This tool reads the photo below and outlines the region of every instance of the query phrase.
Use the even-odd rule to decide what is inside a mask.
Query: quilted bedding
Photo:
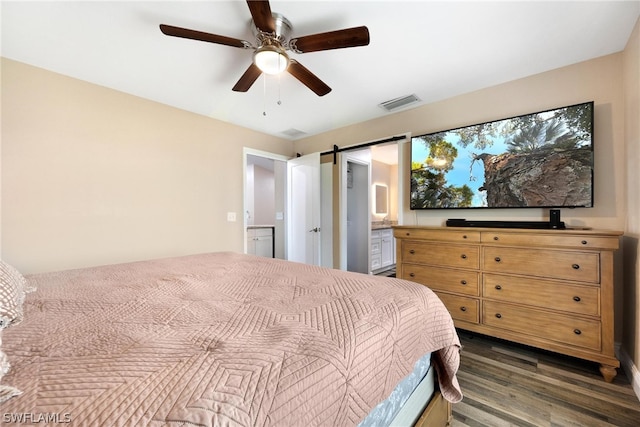
[[[371,276],[234,253],[213,253],[26,276],[39,290],[26,296],[24,322],[3,332],[3,347],[13,366],[2,382],[15,386],[24,393],[0,405],[0,415],[37,418],[50,417],[76,425],[99,426],[138,425],[327,426],[357,425],[369,411],[387,396],[421,356],[432,351],[443,397],[455,403],[462,398],[455,374],[459,363],[459,342],[448,311],[432,291],[423,286],[403,280]]]

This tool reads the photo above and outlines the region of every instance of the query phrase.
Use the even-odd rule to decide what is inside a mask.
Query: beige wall
[[[209,251],[243,251],[243,164],[242,150],[244,146],[284,155],[293,155],[293,142],[259,133],[2,58],[2,224],[2,258],[25,273],[30,273]],[[227,223],[227,212],[236,212],[237,222]]]
[[[416,135],[435,131],[444,130],[587,101],[595,100],[595,207],[590,209],[562,210],[562,218],[567,224],[619,230],[623,230],[625,214],[625,169],[618,166],[625,163],[624,142],[624,107],[621,77],[622,69],[622,54],[615,54],[456,97],[347,127],[297,141],[295,145],[296,150],[307,152],[331,150],[334,143],[341,147],[411,132]],[[442,225],[447,217],[455,217],[504,219],[515,218],[542,220],[548,218],[548,210],[538,209],[451,211],[410,211],[406,199],[403,213],[406,224],[417,223],[421,225]]]
[[[623,350],[627,352],[635,367],[633,374],[635,378],[634,389],[640,397],[640,340],[640,265],[639,250],[640,228],[640,191],[638,187],[640,180],[640,19],[636,25],[624,52],[623,63],[626,120],[625,125],[627,184],[628,191],[627,202],[627,216],[625,228],[624,250],[624,327]]]
[[[254,166],[254,208],[252,213],[253,225],[274,225],[276,216],[275,197],[275,176],[274,172],[255,165]]]

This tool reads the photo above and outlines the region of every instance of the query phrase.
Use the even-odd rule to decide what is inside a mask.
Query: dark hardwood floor
[[[453,405],[453,427],[550,426],[566,427],[573,426],[625,426],[640,427],[640,404],[623,370],[619,369],[613,384],[606,383],[599,373],[598,364],[556,354],[463,331],[458,331],[463,347],[461,355],[461,365],[458,376],[464,395],[462,402]]]

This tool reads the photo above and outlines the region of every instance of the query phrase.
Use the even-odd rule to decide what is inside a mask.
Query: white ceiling
[[[1,1],[2,56],[117,90],[287,139],[283,132],[294,129],[304,132],[303,137],[389,114],[376,105],[398,97],[414,94],[427,103],[623,50],[640,13],[640,1],[497,1],[285,1],[271,0],[271,9],[286,16],[293,24],[293,37],[363,25],[370,29],[370,46],[295,55],[291,55],[334,89],[327,95],[320,98],[291,76],[260,78],[246,94],[230,90],[251,62],[252,51],[163,35],[157,26],[162,23],[253,41],[249,26],[250,14],[245,1],[70,1]]]

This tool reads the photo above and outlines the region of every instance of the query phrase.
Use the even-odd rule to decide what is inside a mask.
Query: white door
[[[321,258],[321,233],[320,224],[321,202],[321,186],[320,153],[311,154],[288,160],[288,207],[287,260],[320,266]]]

